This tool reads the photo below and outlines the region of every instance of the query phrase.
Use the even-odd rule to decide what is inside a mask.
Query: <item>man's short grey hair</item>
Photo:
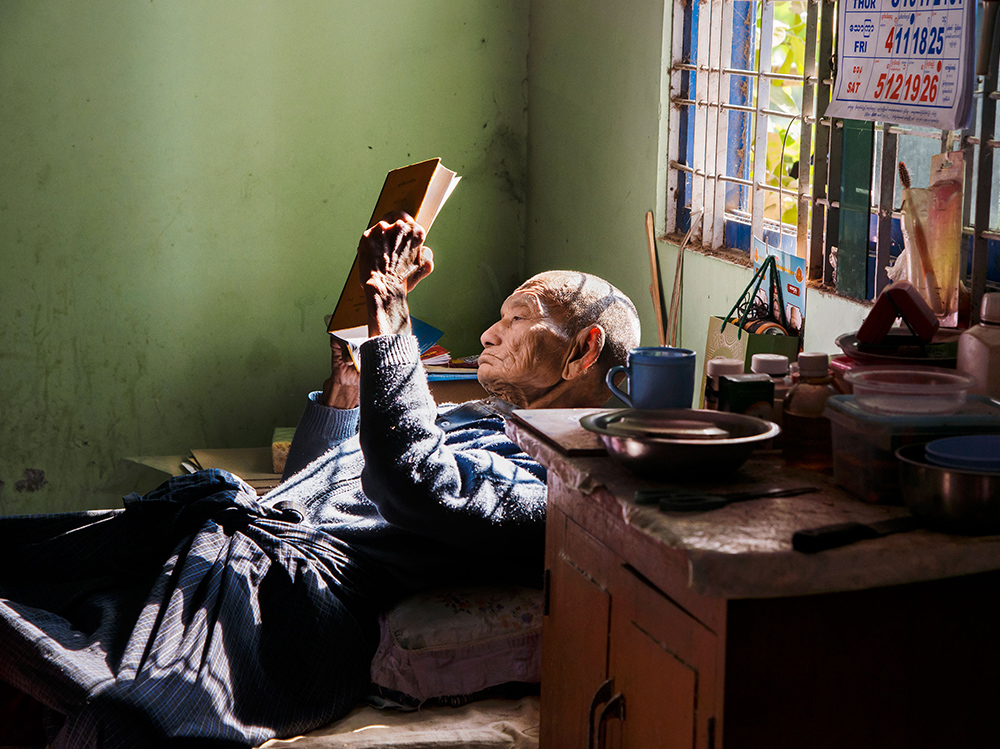
[[[602,371],[606,372],[613,366],[627,364],[628,351],[639,345],[640,333],[640,323],[637,311],[631,300],[612,284],[594,275],[576,271],[555,270],[538,274],[530,280],[544,282],[546,300],[559,307],[565,313],[567,326],[572,335],[595,324],[601,326],[605,332],[605,343],[597,362]]]

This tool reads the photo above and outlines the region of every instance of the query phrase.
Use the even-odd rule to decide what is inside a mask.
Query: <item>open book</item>
[[[455,173],[441,165],[439,157],[389,171],[368,226],[372,227],[389,212],[404,211],[413,217],[428,233],[438,213],[460,179]],[[367,337],[367,317],[364,294],[361,286],[358,262],[356,257],[333,314],[328,323],[328,333],[348,343],[357,365],[357,348]],[[436,343],[436,338],[428,343],[417,335],[422,350]],[[419,329],[414,321],[414,334]],[[442,331],[436,331],[439,339]]]

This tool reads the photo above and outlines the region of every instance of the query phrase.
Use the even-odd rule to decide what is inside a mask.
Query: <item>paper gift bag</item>
[[[759,353],[781,354],[787,356],[790,362],[797,358],[800,341],[799,337],[787,334],[789,326],[785,316],[780,283],[775,257],[769,255],[755,274],[727,316],[712,316],[709,321],[701,386],[701,406],[704,407],[704,396],[707,379],[707,362],[716,357],[735,359],[744,363],[744,371],[749,372],[753,355]],[[768,278],[769,287],[761,298],[758,293],[765,278]]]
[[[712,315],[709,320],[704,360],[706,364],[711,359],[717,357],[731,358],[744,362],[744,371],[749,372],[753,355],[759,353],[781,354],[787,356],[790,362],[796,360],[799,347],[799,337],[776,334],[748,332],[732,322],[724,324],[724,318]],[[706,368],[704,365],[701,386],[701,407],[704,407],[704,393],[707,380]]]

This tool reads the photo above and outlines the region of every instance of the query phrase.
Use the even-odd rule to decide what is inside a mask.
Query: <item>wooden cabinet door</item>
[[[606,589],[584,567],[584,561],[572,558],[572,548],[580,548],[578,543],[569,543],[569,551],[559,538],[559,545],[554,546],[551,531],[547,540],[550,551],[548,565],[548,612],[543,623],[540,746],[544,749],[579,749],[587,746],[589,712],[594,695],[606,678],[610,598]],[[550,511],[550,531],[556,530],[560,520],[557,513]],[[565,526],[560,526],[555,535],[560,537]],[[576,541],[588,543],[583,533]]]
[[[624,564],[613,578],[613,595],[609,673],[614,682],[614,691],[624,698],[624,719],[610,721],[607,726],[608,745],[630,749],[690,748],[709,749],[714,741],[715,635]]]

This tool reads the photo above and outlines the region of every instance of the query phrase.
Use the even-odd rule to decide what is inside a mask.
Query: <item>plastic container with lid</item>
[[[969,375],[936,367],[894,367],[866,367],[853,370],[845,374],[845,379],[852,387],[852,392],[859,406],[875,413],[900,414],[947,414],[956,412],[964,403],[973,380]]]
[[[788,389],[783,406],[783,453],[786,463],[815,470],[829,469],[832,465],[831,423],[824,413],[827,400],[838,393],[829,370],[829,355],[821,352],[804,352],[798,355],[798,380]]]
[[[958,371],[972,376],[975,380],[969,391],[974,394],[1000,398],[1000,292],[984,293],[981,305],[980,316],[981,322],[962,333],[959,339],[957,366]]]
[[[862,500],[884,504],[902,504],[898,462],[894,453],[900,447],[915,443],[924,443],[941,438],[960,435],[1000,433],[1000,404],[984,396],[969,396],[958,411],[948,415],[926,414],[885,414],[872,412],[860,407],[853,395],[839,395],[828,398],[825,411],[832,427],[833,473],[835,482]]]
[[[703,404],[704,409],[717,410],[719,395],[720,377],[724,375],[734,375],[743,374],[745,370],[743,361],[736,359],[720,357],[714,357],[706,362],[705,390]]]

